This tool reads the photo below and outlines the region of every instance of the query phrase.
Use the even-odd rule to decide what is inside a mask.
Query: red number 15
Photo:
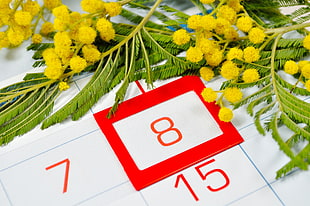
[[[221,190],[227,187],[230,183],[229,177],[227,175],[223,170],[219,169],[214,169],[209,171],[204,174],[201,170],[201,168],[211,163],[216,162],[214,161],[216,160],[212,159],[195,167],[195,169],[198,174],[202,180],[206,180],[208,176],[214,173],[218,173],[222,175],[225,181],[225,183],[221,186],[217,187],[213,187],[210,185],[209,184],[206,188],[212,192],[216,192]],[[186,179],[183,174],[179,174],[177,177],[175,185],[175,188],[178,188],[180,180],[181,182],[182,180],[188,190],[196,201],[200,201],[198,197]]]

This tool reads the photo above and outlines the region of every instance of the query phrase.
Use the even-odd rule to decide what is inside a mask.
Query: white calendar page
[[[87,115],[77,122],[67,121],[59,125],[43,131],[38,128],[16,139],[8,145],[0,148],[0,205],[18,206],[23,205],[155,205],[289,205],[307,205],[310,200],[307,190],[310,183],[310,171],[296,171],[284,178],[278,180],[274,179],[276,170],[288,161],[287,157],[280,152],[277,145],[272,139],[270,135],[262,136],[258,134],[249,117],[243,111],[236,112],[236,116],[232,123],[245,141],[218,154],[197,163],[138,191],[133,186],[111,146],[92,115],[111,106],[113,102],[113,93],[104,96],[95,107]],[[71,89],[63,94],[67,100],[79,90],[90,77],[84,76],[75,81]],[[129,100],[143,94],[136,84],[132,82],[126,99]],[[171,101],[153,108],[151,114],[165,112],[165,106],[170,107]],[[191,92],[179,97],[189,104],[194,104]],[[131,130],[132,125],[119,122],[118,127],[121,130]],[[199,115],[185,114],[194,122],[200,119]],[[175,80],[156,82],[157,89],[171,81]],[[157,161],[161,161],[162,157],[157,160],[160,154],[153,152],[152,156]],[[169,112],[176,113],[183,110],[178,107]],[[56,108],[62,105],[66,100],[56,103]],[[213,129],[214,134],[221,133],[219,128]],[[215,81],[205,85],[212,86],[219,81]],[[192,135],[195,136],[196,130],[192,130]],[[177,115],[172,117],[178,122]],[[182,125],[175,124],[181,130]],[[141,157],[143,164],[147,162]],[[133,145],[136,140],[130,140]],[[150,150],[157,148],[150,146]],[[144,83],[140,82],[143,86],[146,90]]]
[[[255,205],[259,206],[263,205],[308,206],[310,201],[309,190],[310,180],[310,171],[296,171],[283,178],[276,180],[275,175],[277,170],[289,160],[278,148],[276,144],[269,134],[262,136],[257,132],[254,124],[243,108],[237,110],[232,124],[245,141],[200,161],[196,161],[190,166],[182,169],[140,190],[136,190],[114,150],[92,115],[108,108],[113,104],[115,90],[106,95],[79,121],[67,121],[42,131],[38,127],[26,134],[17,138],[6,146],[0,148],[0,206],[83,205],[95,206],[100,205],[112,205],[116,206],[131,205],[139,206],[202,205],[219,206],[223,205],[242,206]],[[204,142],[198,134],[206,129],[197,130],[195,126],[201,127],[201,121],[209,121],[208,135],[211,139],[223,133],[207,110],[183,114],[192,121],[193,127],[188,128],[182,124],[184,117],[180,113],[184,112],[184,106],[188,109],[192,105],[201,106],[196,96],[190,92],[170,100],[160,103],[149,110],[145,110],[113,124],[137,163],[139,169],[146,169],[155,164],[198,145]],[[171,120],[155,121],[153,131],[163,131],[170,126],[173,119],[173,128],[179,129],[182,134],[182,140],[189,135],[196,139],[166,153],[159,152],[158,141],[144,142],[148,147],[139,149],[138,145],[142,143],[125,132],[130,131],[134,134],[133,125],[136,120],[141,125],[145,133],[154,119],[148,121],[140,121],[144,118],[149,118],[155,114],[166,114],[167,111]],[[0,78],[0,87],[22,80],[26,67],[31,68],[30,54],[22,47],[11,51],[4,49],[0,51],[0,60],[3,74]],[[74,82],[69,90],[65,91],[56,103],[55,108],[59,108],[72,98],[86,83],[91,76],[79,76]],[[136,83],[131,83],[125,100],[130,100],[144,94]],[[174,133],[170,136],[162,136],[162,143],[180,143],[178,133]],[[155,82],[156,89],[179,79]],[[205,86],[214,87],[220,84],[220,79],[208,83],[204,82]],[[144,83],[140,82],[144,90],[148,92]],[[198,115],[203,111],[205,116]],[[131,124],[126,124],[129,119]]]

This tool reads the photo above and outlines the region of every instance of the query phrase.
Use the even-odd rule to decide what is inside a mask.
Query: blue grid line
[[[79,205],[86,202],[99,196],[116,188],[125,184],[129,183],[128,179],[127,181],[121,183],[107,189],[94,195],[87,198],[73,205]]]
[[[0,178],[0,185],[1,185],[6,196],[8,201],[10,202],[8,203],[12,206],[13,205],[11,200],[4,186],[2,181],[1,180]]]
[[[281,198],[279,196],[268,181],[267,180],[260,170],[258,168],[254,162],[250,157],[247,152],[243,149],[243,148],[239,143],[239,146],[245,155],[255,168],[259,174],[263,179],[265,181],[267,185],[271,190],[277,198],[281,203],[283,206],[285,205]]]
[[[253,191],[241,196],[241,197],[238,198],[232,201],[225,205],[227,206],[239,201],[242,199],[251,195],[254,194],[260,190],[261,190],[265,188],[269,186],[265,185],[261,187],[256,189]]]
[[[141,191],[138,191],[140,195],[144,202],[145,202],[146,206],[150,206],[149,205],[146,199]]]

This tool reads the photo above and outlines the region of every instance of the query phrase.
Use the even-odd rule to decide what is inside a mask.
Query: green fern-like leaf
[[[280,178],[292,171],[294,169],[298,167],[303,170],[307,170],[308,168],[305,162],[309,165],[310,163],[310,146],[309,142],[305,148],[301,151],[299,153],[296,158],[294,158],[289,162],[285,165],[279,170],[277,172],[276,178]]]
[[[52,86],[43,87],[34,91],[29,94],[27,98],[23,99],[24,100],[22,104],[13,105],[13,110],[4,110],[1,114],[3,118],[0,127],[0,145],[6,144],[12,140],[16,136],[21,135],[29,131],[42,122],[49,114],[51,112],[54,105],[54,101],[57,96],[59,92],[58,87],[51,85]]]

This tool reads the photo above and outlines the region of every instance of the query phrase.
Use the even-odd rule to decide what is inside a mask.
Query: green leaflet
[[[30,95],[30,98],[27,99],[27,106],[22,104],[16,109],[15,113],[11,114],[11,118],[7,118],[5,123],[1,124],[0,129],[0,145],[6,144],[12,140],[16,136],[21,135],[29,131],[34,128],[37,124],[41,123],[49,114],[52,110],[54,103],[56,97],[59,92],[58,87],[52,85],[50,86],[41,88],[32,92],[37,93],[35,97]]]
[[[41,128],[44,129],[56,123],[62,122],[65,119],[69,117],[69,115],[73,114],[78,108],[82,106],[89,101],[93,102],[92,98],[99,99],[100,94],[96,93],[100,89],[101,92],[105,93],[108,91],[110,79],[110,75],[113,67],[112,68],[113,63],[115,66],[118,60],[116,59],[112,63],[112,58],[113,54],[110,54],[105,65],[103,67],[102,65],[105,59],[102,59],[97,69],[92,78],[82,90],[72,99],[63,107],[57,111],[52,115],[43,121]]]
[[[305,165],[304,165],[302,160],[304,159],[307,164],[310,164],[310,160],[309,162],[310,156],[310,144],[309,144],[296,156],[298,157],[294,158],[280,169],[280,170],[277,171],[276,178],[280,178],[287,174],[298,167],[303,170],[308,170],[308,167]]]
[[[290,147],[293,147],[300,142],[305,141],[306,139],[306,137],[305,137],[300,134],[295,134],[291,136],[286,142]],[[308,126],[303,127],[303,130],[310,132],[310,126],[306,125]]]

